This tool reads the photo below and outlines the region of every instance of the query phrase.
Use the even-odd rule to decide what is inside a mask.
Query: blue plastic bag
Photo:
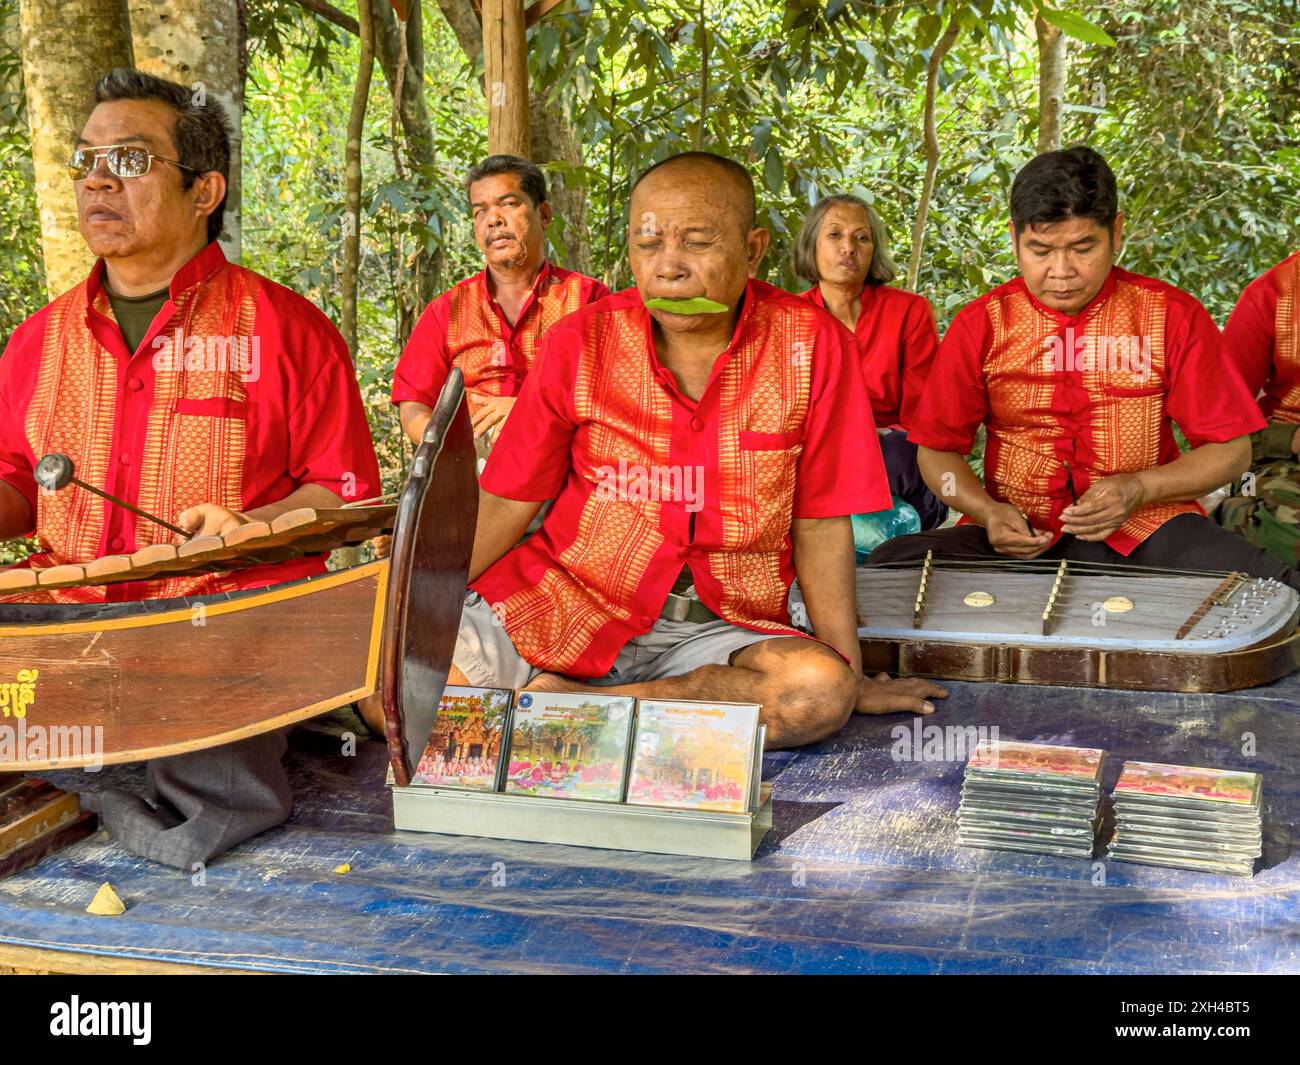
[[[916,509],[898,497],[893,495],[893,507],[889,510],[852,516],[856,560],[859,565],[866,560],[874,548],[885,541],[898,536],[919,532],[921,528],[921,521]]]

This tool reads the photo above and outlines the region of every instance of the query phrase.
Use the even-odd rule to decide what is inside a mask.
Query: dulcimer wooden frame
[[[1286,636],[1266,640],[1242,650],[1203,656],[1130,650],[1061,648],[1000,643],[976,644],[924,639],[861,638],[863,670],[930,679],[1179,692],[1226,692],[1270,683],[1300,668],[1300,632],[1290,630]]]

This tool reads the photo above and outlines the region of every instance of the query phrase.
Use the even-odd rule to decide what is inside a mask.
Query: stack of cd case
[[[981,742],[967,764],[958,813],[958,841],[962,846],[1088,858],[1093,854],[1100,816],[1102,767],[1105,756],[1103,750],[997,740]]]
[[[1116,860],[1243,876],[1253,876],[1255,859],[1260,856],[1262,840],[1261,805],[1262,780],[1258,773],[1140,762],[1126,762],[1114,792],[1116,832],[1107,854]]]

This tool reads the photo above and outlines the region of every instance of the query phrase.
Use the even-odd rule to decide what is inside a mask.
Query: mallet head
[[[66,455],[59,453],[51,453],[44,456],[36,465],[34,471],[34,478],[39,488],[53,492],[65,487],[73,480],[75,469],[72,460]]]

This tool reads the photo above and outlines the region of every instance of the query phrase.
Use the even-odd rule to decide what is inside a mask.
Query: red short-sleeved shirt
[[[933,312],[928,300],[917,294],[886,285],[867,284],[862,291],[860,312],[854,329],[862,359],[863,373],[878,428],[909,427],[939,345]],[[826,303],[818,285],[801,295],[817,305],[824,307]]]
[[[1264,415],[1271,421],[1300,423],[1300,252],[1296,252],[1247,286],[1230,316],[1223,333],[1223,348],[1227,357],[1234,361],[1253,394],[1262,394],[1259,402]]]
[[[538,342],[555,323],[569,313],[608,294],[606,286],[596,279],[545,263],[537,276],[531,294],[512,328],[506,320],[503,311],[490,294],[486,270],[471,276],[431,302],[420,317],[396,367],[391,397],[394,404],[413,400],[432,407],[453,365],[463,371],[467,390],[476,397],[517,396],[534,360]]]
[[[961,309],[946,334],[909,432],[911,440],[932,450],[969,453],[979,424],[986,424],[985,488],[993,498],[1017,505],[1036,527],[1060,535],[1060,512],[1088,487],[1101,477],[1153,468],[1176,460],[1180,453],[1171,428],[1176,423],[1192,445],[1230,440],[1263,428],[1264,421],[1233,363],[1222,355],[1220,334],[1208,313],[1192,296],[1156,280],[1113,268],[1097,297],[1073,317],[1046,307],[1029,294],[1022,277],[1008,282]],[[1195,502],[1152,504],[1139,509],[1105,542],[1125,555],[1176,513],[1202,512]]]
[[[47,452],[61,452],[73,459],[79,478],[171,522],[188,507],[208,501],[243,511],[280,501],[305,484],[319,484],[345,499],[371,498],[379,492],[379,471],[354,371],[342,338],[324,315],[304,298],[227,260],[214,241],[174,275],[166,301],[135,354],[128,352],[104,290],[102,260],[84,282],[39,311],[15,330],[0,361],[0,477],[31,502],[41,551],[28,562],[35,567],[82,562],[176,539],[173,534],[73,485],[53,494],[36,491],[33,466]],[[228,574],[173,578],[43,593],[63,601],[106,601],[204,594],[289,580],[324,571],[323,555]]]
[[[778,635],[793,634],[785,604],[793,572],[791,526],[794,518],[824,518],[885,509],[891,501],[879,447],[866,404],[845,401],[864,392],[854,337],[825,311],[754,279],[748,285],[732,342],[715,364],[706,390],[697,402],[684,395],[654,354],[652,320],[635,288],[618,293],[579,311],[554,328],[482,475],[483,489],[507,499],[555,501],[541,529],[487,570],[473,586],[495,608],[518,651],[534,665],[576,676],[603,676],[626,641],[651,629],[683,565],[689,566],[699,597],[716,613],[737,625]]]

